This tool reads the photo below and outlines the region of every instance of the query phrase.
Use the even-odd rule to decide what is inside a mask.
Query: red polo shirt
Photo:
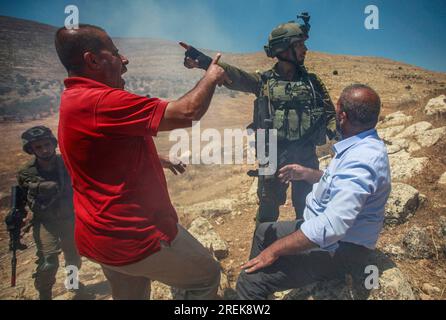
[[[58,138],[62,155],[72,180],[74,192],[74,206],[76,215],[75,238],[80,254],[101,263],[116,266],[134,263],[160,250],[160,239],[169,243],[176,237],[178,217],[171,203],[164,174],[152,136],[156,136],[160,122],[168,103],[156,98],[148,98],[132,94],[126,91],[109,87],[103,84],[86,78],[72,77],[65,80],[66,88],[61,98]]]

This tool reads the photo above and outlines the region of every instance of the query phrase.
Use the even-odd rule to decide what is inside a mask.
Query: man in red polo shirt
[[[228,80],[222,68],[217,65],[220,54],[215,58],[207,73],[191,91],[178,100],[170,102],[135,95],[125,91],[122,76],[127,70],[128,59],[120,54],[110,38],[103,29],[90,25],[82,25],[77,29],[59,29],[56,34],[55,43],[58,55],[68,74],[65,84],[66,88],[61,98],[59,128],[58,134],[61,153],[72,178],[76,218],[75,223],[75,237],[80,254],[101,264],[105,275],[111,284],[113,299],[148,299],[150,291],[150,280],[156,280],[184,290],[186,299],[212,299],[216,296],[220,275],[219,266],[208,251],[179,224],[176,212],[171,203],[162,166],[152,137],[158,132],[187,127],[204,115],[208,108],[216,86]]]

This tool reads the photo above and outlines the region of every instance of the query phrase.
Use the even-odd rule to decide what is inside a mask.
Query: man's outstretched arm
[[[192,126],[192,122],[200,120],[207,111],[216,87],[217,85],[221,85],[226,78],[225,71],[217,64],[221,56],[219,53],[212,62],[205,75],[197,84],[194,88],[181,98],[168,104],[158,130],[161,131],[166,131],[178,128],[184,128]]]
[[[250,73],[236,67],[223,62],[219,62],[219,66],[223,68],[228,78],[223,84],[229,89],[239,91],[252,93],[259,96],[261,80],[260,75],[256,73]],[[211,58],[188,44],[180,42],[180,45],[186,50],[184,64],[188,69],[197,68],[206,70],[209,64]]]

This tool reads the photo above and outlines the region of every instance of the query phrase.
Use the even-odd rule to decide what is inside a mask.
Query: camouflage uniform
[[[56,279],[56,275],[59,265],[59,260],[58,256],[62,250],[67,265],[74,265],[80,268],[81,264],[81,260],[76,248],[74,240],[74,215],[72,198],[73,194],[71,186],[71,182],[61,157],[56,154],[56,164],[54,169],[49,172],[42,170],[39,166],[36,159],[32,161],[19,171],[17,177],[18,183],[20,187],[27,196],[26,202],[29,208],[33,213],[33,234],[37,249],[37,269],[33,276],[35,280],[35,286],[43,299],[51,299],[51,291]]]
[[[306,167],[318,169],[319,165],[316,153],[316,146],[326,144],[326,135],[332,140],[336,135],[336,129],[335,108],[323,83],[315,74],[309,73],[301,63],[278,56],[282,52],[291,49],[294,57],[296,52],[292,44],[297,41],[305,41],[308,37],[308,33],[310,29],[308,12],[297,17],[305,21],[304,26],[293,22],[282,24],[273,29],[269,37],[265,50],[268,57],[276,57],[280,60],[295,64],[296,71],[293,79],[289,80],[283,78],[278,71],[278,64],[266,72],[249,73],[230,65],[220,62],[219,64],[225,71],[231,83],[225,83],[226,88],[255,94],[257,98],[254,104],[254,122],[250,127],[256,129],[277,129],[277,141],[278,169],[288,164],[299,164]],[[257,223],[277,221],[279,214],[279,206],[285,203],[288,185],[280,182],[277,176],[259,176],[258,190],[259,206],[257,217]],[[304,181],[292,181],[292,198],[297,218],[301,218],[305,207],[305,198],[312,188],[310,184]],[[213,59],[192,47],[181,44],[187,50],[185,54],[185,66],[190,68],[187,62],[188,58],[194,60],[200,68],[207,69]]]
[[[281,128],[282,124],[277,110],[282,109],[280,105],[283,101],[279,96],[274,107],[276,111],[273,128],[278,129],[278,143],[277,154],[280,155],[292,145],[292,152],[288,153],[286,160],[281,166],[288,164],[296,163],[306,167],[318,169],[319,164],[316,152],[316,145],[326,144],[326,135],[330,138],[334,137],[336,133],[335,109],[326,88],[320,79],[315,74],[309,73],[302,65],[297,71],[291,83],[306,83],[310,80],[314,88],[316,107],[324,114],[320,116],[321,121],[307,126],[301,135],[296,134],[292,140],[286,133],[281,135]],[[258,97],[265,93],[267,82],[290,82],[282,79],[277,70],[277,64],[270,70],[263,73],[249,73],[230,65],[221,62],[220,65],[225,71],[233,83],[224,85],[229,89],[252,93]],[[257,222],[275,222],[279,216],[279,206],[285,203],[288,186],[276,179],[269,180],[259,179],[258,186],[259,207],[257,215]],[[292,181],[292,199],[297,218],[301,218],[305,207],[305,199],[313,186],[304,181]],[[291,110],[294,101],[290,101],[291,107],[284,108]],[[298,123],[302,117],[298,114],[296,119]],[[275,89],[271,89],[266,94],[270,95]],[[288,125],[292,122],[288,117]]]

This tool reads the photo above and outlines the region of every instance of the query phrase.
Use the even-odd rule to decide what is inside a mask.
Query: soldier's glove
[[[46,181],[44,182],[40,182],[38,188],[38,194],[39,196],[48,197],[55,196],[59,192],[59,188],[57,183],[53,181]]]
[[[212,58],[206,55],[192,46],[190,46],[188,50],[186,50],[185,54],[185,58],[184,62],[186,66],[186,58],[190,58],[190,59],[198,61],[198,64],[199,68],[206,70],[208,69],[212,62]]]

